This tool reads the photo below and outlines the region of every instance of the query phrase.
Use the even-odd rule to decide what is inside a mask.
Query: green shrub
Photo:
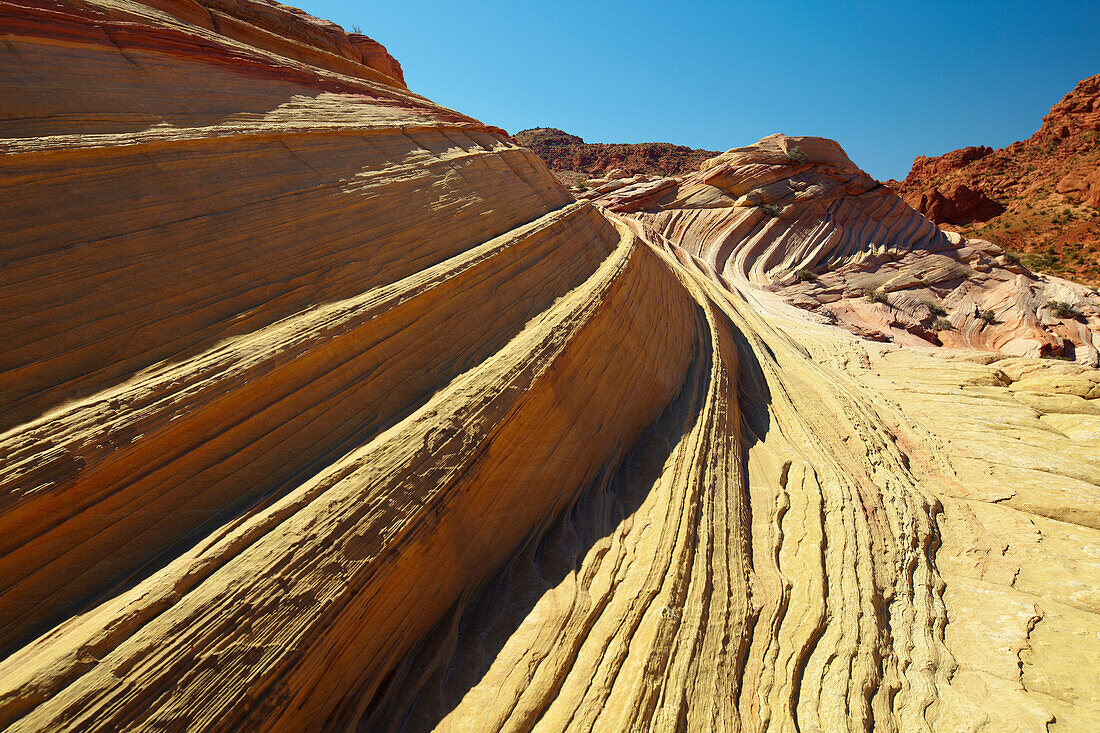
[[[925,300],[927,301],[922,301],[922,305],[924,305],[933,316],[947,316],[947,311],[941,306],[931,301]]]
[[[799,147],[795,146],[786,151],[786,157],[789,164],[796,165],[801,165],[807,162],[807,156]]]
[[[800,282],[817,282],[819,278],[815,273],[808,269],[803,268],[796,271],[795,275],[799,283]]]
[[[864,297],[871,302],[889,305],[889,299],[886,293],[881,290],[864,290]]]
[[[1080,314],[1072,305],[1066,302],[1050,300],[1044,305],[1056,318],[1063,319],[1070,319],[1077,318]]]
[[[937,317],[932,324],[932,330],[938,332],[942,331],[953,330],[953,325],[950,320],[944,317]]]
[[[1058,263],[1054,254],[1049,252],[1047,253],[1038,253],[1026,256],[1024,262],[1030,269],[1044,270],[1053,269],[1057,269]]]
[[[978,318],[986,324],[992,324],[996,322],[996,313],[991,309],[987,309],[989,310],[979,311]]]

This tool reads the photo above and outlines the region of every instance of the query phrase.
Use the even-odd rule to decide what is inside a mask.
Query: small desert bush
[[[926,300],[921,303],[928,309],[929,313],[935,316],[947,316],[947,311],[941,306],[931,301]]]
[[[871,302],[889,305],[889,299],[886,293],[881,290],[864,290],[864,297]]]
[[[1045,304],[1046,308],[1057,318],[1063,319],[1072,318],[1076,318],[1079,314],[1077,310],[1070,304],[1066,302],[1050,300]]]
[[[1031,269],[1042,270],[1048,270],[1059,269],[1060,265],[1056,258],[1055,254],[1050,251],[1045,253],[1037,253],[1025,256],[1025,265]]]
[[[807,163],[807,156],[799,147],[795,146],[786,151],[786,158],[788,162],[793,165],[801,165]]]
[[[932,330],[937,332],[944,331],[953,330],[953,325],[950,320],[944,317],[937,317],[932,324]]]
[[[991,324],[996,322],[996,313],[991,309],[986,310],[978,312],[978,318],[986,324]]]
[[[767,215],[773,218],[779,217],[783,209],[777,205],[764,203],[766,204],[759,204],[759,208]]]
[[[803,268],[796,271],[795,275],[799,283],[800,282],[817,282],[819,278],[815,273],[808,269]]]

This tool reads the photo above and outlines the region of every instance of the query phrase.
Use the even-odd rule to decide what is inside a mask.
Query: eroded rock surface
[[[654,237],[672,242],[704,260],[726,284],[754,285],[776,290],[792,302],[865,337],[907,344],[961,347],[1025,356],[1058,356],[1096,367],[1100,332],[1100,294],[1064,279],[1033,273],[993,243],[943,232],[909,207],[891,189],[876,182],[851,162],[835,142],[818,138],[790,138],[777,134],[749,147],[731,150],[704,163],[699,172],[683,177],[649,179],[635,182],[610,181],[580,195],[612,210],[630,214]]]
[[[536,157],[499,131],[408,92],[383,49],[274,2],[51,2],[1,6],[0,156],[4,237],[0,550],[0,728],[34,730],[989,730],[1085,730],[1100,714],[1097,572],[1100,531],[1100,377],[1086,365],[1014,356],[991,336],[973,337],[984,353],[867,341],[796,308],[792,270],[816,268],[823,292],[924,257],[976,264],[999,256],[992,246],[949,238],[855,168],[834,142],[800,139],[807,159],[791,161],[788,138],[730,151],[687,179],[614,178],[600,206],[571,198]],[[1065,286],[1021,271],[1011,286],[991,274],[973,286],[983,294]],[[1091,320],[1065,337],[1084,352]],[[1004,331],[1052,339],[1049,326]]]

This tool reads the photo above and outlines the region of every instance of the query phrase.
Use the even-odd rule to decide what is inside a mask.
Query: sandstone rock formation
[[[1100,342],[1100,295],[1085,287],[1055,277],[1035,275],[991,243],[943,232],[906,205],[895,193],[860,171],[834,142],[818,138],[789,138],[778,134],[747,148],[734,149],[704,163],[700,171],[690,176],[636,181],[593,181],[594,188],[580,195],[615,211],[629,212],[643,225],[648,238],[675,243],[706,262],[725,283],[773,288],[794,303],[862,336],[915,346],[946,345],[1024,356],[1062,356],[1096,367]]]
[[[867,341],[788,305],[782,272],[832,263],[859,278],[912,255],[972,262],[997,250],[947,237],[855,168],[833,142],[777,138],[726,153],[686,179],[615,180],[614,212],[570,197],[535,156],[502,133],[409,92],[380,50],[296,10],[256,0],[52,0],[0,7],[4,74],[0,76],[4,249],[0,544],[0,728],[30,730],[924,730],[1084,730],[1100,716],[1097,573],[1100,569],[1100,375],[1085,365],[1015,356],[990,337],[974,341],[985,353]],[[1082,348],[1095,331],[1089,316],[1066,338]],[[1026,287],[1079,289],[1019,271]],[[993,273],[972,288],[1001,293]]]
[[[938,224],[950,225],[961,234],[983,236],[1021,254],[1030,267],[1100,286],[1100,74],[1084,80],[1051,109],[1032,138],[995,151],[988,147],[967,147],[933,158],[917,157],[907,178],[903,182],[887,181],[912,206]]]
[[[921,192],[915,197],[909,197],[909,204],[933,221],[958,225],[970,224],[976,221],[984,222],[1004,212],[1006,208],[992,199],[981,191],[973,188],[961,182],[955,181],[943,185],[943,189],[935,188]]]

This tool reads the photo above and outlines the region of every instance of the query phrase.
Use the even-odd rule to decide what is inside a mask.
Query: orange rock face
[[[1086,729],[1100,714],[1100,601],[1091,582],[1100,572],[1100,377],[1095,369],[1096,301],[1080,287],[1015,266],[995,245],[944,233],[858,169],[831,140],[775,137],[719,155],[692,175],[671,178],[612,171],[579,202],[505,133],[411,93],[382,47],[287,6],[254,0],[46,0],[0,4],[0,205],[4,263],[0,294],[0,728],[11,731],[1000,730]],[[928,292],[950,308],[950,337],[909,305]],[[1081,363],[1031,358],[1048,350]]]
[[[969,147],[951,151],[941,156],[933,158],[919,156],[915,159],[907,182],[911,179],[915,181],[943,176],[962,168],[993,153],[993,149],[987,146]]]
[[[936,223],[947,225],[963,234],[984,237],[1020,254],[1031,268],[1066,276],[1093,285],[1100,285],[1100,74],[1082,81],[1046,114],[1039,130],[1030,138],[995,151],[987,147],[968,147],[934,158],[918,157],[904,182],[888,181],[909,204]]]
[[[1004,207],[991,199],[980,191],[972,188],[963,183],[956,181],[944,185],[943,190],[934,188],[909,197],[907,202],[934,222],[961,225],[970,224],[976,221],[984,222],[1005,211]]]
[[[351,43],[362,53],[362,61],[364,65],[379,71],[404,85],[405,83],[402,70],[398,61],[391,56],[381,44],[366,36],[356,33],[351,33],[347,35]]]

